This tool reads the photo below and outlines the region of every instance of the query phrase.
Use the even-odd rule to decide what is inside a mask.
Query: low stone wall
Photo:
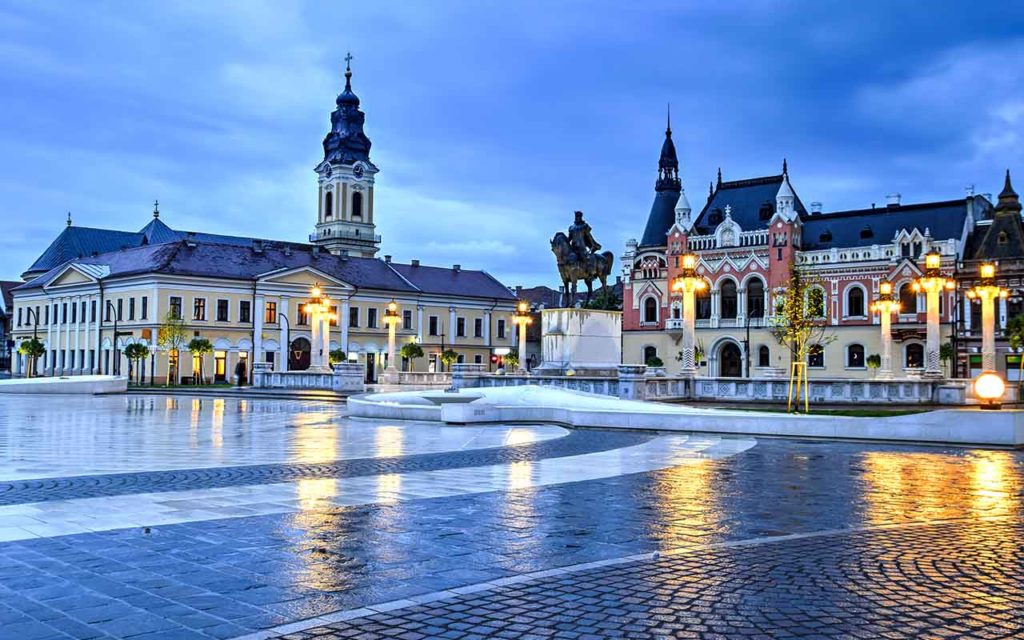
[[[406,385],[447,385],[451,384],[452,374],[447,372],[443,373],[437,372],[411,372],[405,371],[399,373],[399,384]]]
[[[362,365],[355,363],[343,363],[332,366],[332,372],[286,371],[271,371],[269,363],[255,363],[253,369],[253,386],[259,388],[275,388],[325,390],[330,390],[340,393],[360,393],[365,390],[364,373]]]

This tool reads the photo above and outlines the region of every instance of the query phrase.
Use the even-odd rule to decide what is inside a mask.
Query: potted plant
[[[329,364],[333,365],[342,363],[346,361],[346,353],[342,349],[338,348],[339,349],[334,349],[329,352]]]

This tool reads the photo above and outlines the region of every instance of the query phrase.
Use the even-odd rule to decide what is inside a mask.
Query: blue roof
[[[695,234],[704,235],[712,233],[724,218],[726,205],[731,207],[731,218],[744,230],[752,230],[766,228],[776,208],[776,197],[783,181],[783,174],[736,181],[720,182],[712,195],[695,220]],[[796,197],[794,207],[799,214],[806,214],[806,210],[800,199]],[[761,214],[764,208],[767,215]]]
[[[675,207],[680,197],[680,190],[661,190],[656,192],[655,198],[650,211],[645,229],[639,246],[643,248],[648,247],[662,247],[667,245],[666,234],[675,221]]]
[[[481,297],[512,300],[516,298],[507,287],[485,271],[466,270],[450,268],[391,263],[391,267],[418,289],[426,293],[434,293],[447,295]]]
[[[67,226],[25,273],[41,273],[65,263],[69,260],[136,246],[143,243],[144,237],[143,233],[118,231],[85,227]]]
[[[967,199],[837,212],[802,216],[803,228],[801,249],[808,250],[867,246],[890,243],[901,229],[911,231],[916,228],[923,234],[927,228],[933,239],[944,240],[961,237],[967,213]]]

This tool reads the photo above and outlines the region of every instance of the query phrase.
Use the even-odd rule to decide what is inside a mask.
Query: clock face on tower
[[[361,164],[356,164],[353,169],[353,175],[357,178],[363,178],[364,170]]]

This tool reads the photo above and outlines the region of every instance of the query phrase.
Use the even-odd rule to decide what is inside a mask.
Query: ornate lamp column
[[[939,354],[940,346],[939,296],[943,289],[953,289],[956,282],[941,275],[941,254],[933,249],[926,254],[924,275],[913,282],[913,288],[914,292],[925,291],[926,295],[927,326],[926,335],[926,359],[924,376],[930,378],[941,378],[942,374]]]
[[[528,301],[522,300],[517,302],[515,314],[513,316],[513,322],[518,328],[518,358],[517,373],[526,373],[526,356],[527,326],[532,323],[532,318],[530,315],[530,306]]]
[[[399,371],[395,365],[396,355],[396,331],[399,318],[398,303],[393,299],[387,305],[384,316],[384,321],[388,331],[388,347],[387,349],[388,365],[384,373],[384,379],[387,384],[398,384],[400,380]]]
[[[878,377],[884,379],[891,378],[893,374],[891,352],[892,343],[891,324],[891,314],[899,312],[900,304],[898,300],[893,298],[893,285],[889,282],[881,282],[879,289],[880,293],[879,297],[871,306],[871,310],[880,314],[881,362]]]
[[[327,361],[329,350],[329,324],[331,315],[330,310],[331,299],[321,291],[319,284],[315,284],[311,290],[310,297],[305,304],[305,313],[308,314],[311,330],[311,347],[309,371],[324,373],[330,371]]]
[[[982,370],[988,372],[995,371],[996,367],[995,338],[995,301],[1000,298],[1007,298],[1009,291],[996,285],[995,276],[995,265],[991,263],[984,263],[979,267],[980,283],[965,292],[969,299],[980,299],[982,310]]]
[[[673,292],[682,294],[683,301],[683,339],[681,376],[691,378],[697,375],[695,327],[695,292],[704,290],[707,286],[707,282],[696,274],[697,256],[691,252],[682,256],[682,273],[673,282],[671,286]]]

